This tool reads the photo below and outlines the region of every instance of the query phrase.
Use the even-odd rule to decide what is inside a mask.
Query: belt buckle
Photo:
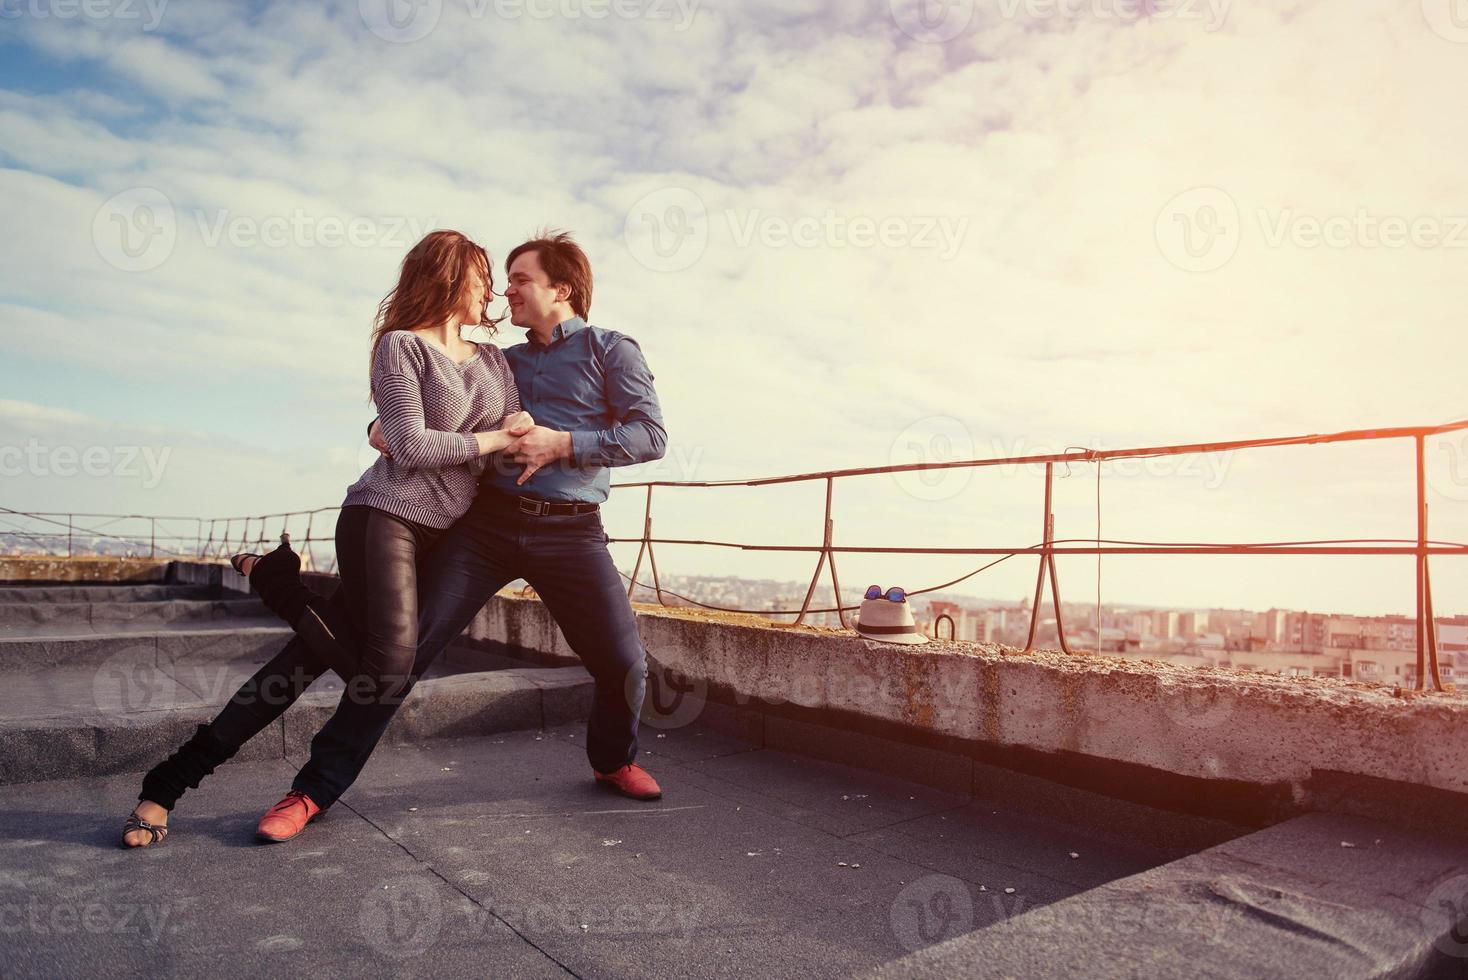
[[[520,513],[536,516],[542,516],[545,512],[547,502],[523,497],[517,498]]]

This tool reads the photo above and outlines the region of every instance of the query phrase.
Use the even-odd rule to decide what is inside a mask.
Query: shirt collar
[[[551,344],[554,344],[574,334],[579,331],[587,328],[587,324],[580,316],[574,316],[557,325],[551,333]]]

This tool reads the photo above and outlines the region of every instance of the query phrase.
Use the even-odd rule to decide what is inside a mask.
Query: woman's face
[[[477,266],[470,264],[466,281],[465,298],[466,306],[461,315],[461,324],[467,326],[475,326],[480,323],[487,304],[494,296],[489,288],[484,275]]]

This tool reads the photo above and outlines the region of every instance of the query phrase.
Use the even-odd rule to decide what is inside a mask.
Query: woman
[[[335,530],[340,587],[329,603],[304,588],[298,576],[300,562],[286,540],[269,555],[237,555],[231,560],[269,607],[297,629],[305,643],[294,642],[246,683],[215,719],[145,777],[139,803],[125,824],[123,842],[128,846],[149,846],[167,836],[167,816],[187,787],[193,787],[280,713],[328,666],[344,677],[353,695],[382,699],[395,696],[409,676],[417,645],[417,568],[428,548],[471,504],[484,457],[509,445],[509,428],[534,424],[523,411],[508,362],[497,346],[463,341],[459,328],[499,322],[485,318],[493,294],[490,261],[482,248],[456,231],[434,231],[417,244],[403,261],[397,286],[380,304],[373,329],[371,391],[392,456],[378,459],[347,492]],[[259,837],[273,841],[288,839],[318,813],[330,790],[318,791],[298,783],[261,821]]]

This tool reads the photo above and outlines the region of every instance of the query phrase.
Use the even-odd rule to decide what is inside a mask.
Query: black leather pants
[[[442,532],[367,506],[343,507],[335,531],[341,585],[329,601],[308,590],[291,568],[257,584],[267,605],[294,625],[298,635],[239,689],[218,716],[145,777],[141,797],[171,810],[187,788],[193,788],[255,735],[280,717],[317,677],[333,669],[347,682],[341,703],[397,704],[406,690],[417,649],[418,566]],[[334,803],[339,791],[325,785],[305,789],[323,809]]]
[[[418,640],[418,569],[422,558],[443,532],[363,505],[343,508],[337,531],[338,564],[349,629],[359,652],[359,673],[379,683],[385,696],[392,697],[405,686],[416,655]]]

